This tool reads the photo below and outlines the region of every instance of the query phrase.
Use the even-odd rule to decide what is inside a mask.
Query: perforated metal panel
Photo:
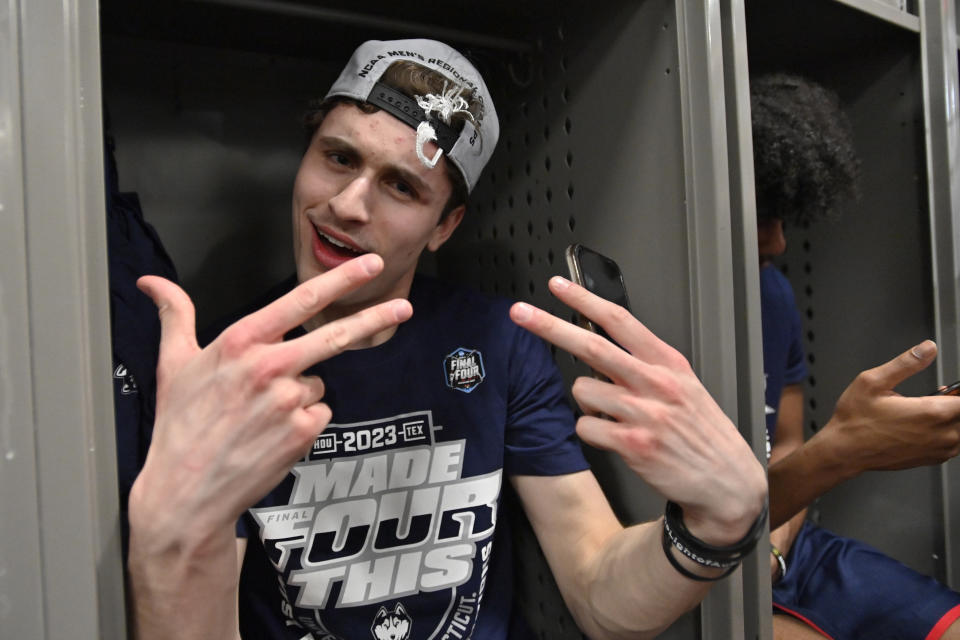
[[[568,243],[580,242],[614,258],[622,268],[635,314],[666,340],[690,354],[691,342],[683,135],[681,119],[677,32],[674,3],[652,1],[603,7],[547,25],[526,68],[512,70],[509,83],[493,87],[496,96],[511,96],[517,107],[502,109],[502,141],[477,189],[465,222],[438,257],[439,273],[501,295],[528,300],[563,318],[572,319],[571,312],[554,301],[545,288],[550,275],[567,273],[563,254]],[[578,637],[528,528],[523,527],[516,545],[523,554],[522,608],[543,638]],[[594,469],[619,516],[629,523],[659,517],[664,503],[613,455],[589,451]],[[686,617],[664,637],[693,637],[698,625],[695,615]],[[556,357],[568,380],[587,371],[561,351]]]
[[[715,395],[736,416],[737,384],[730,356],[747,357],[741,325],[733,337],[730,287],[729,221],[738,222],[725,200],[725,161],[719,50],[715,0],[685,3],[663,0],[565,4],[495,0],[448,13],[449,23],[435,25],[442,2],[423,0],[416,8],[382,0],[369,0],[360,11],[341,0],[324,1],[320,10],[271,15],[266,1],[253,14],[215,2],[135,3],[103,0],[103,15],[112,28],[105,41],[104,73],[117,135],[122,188],[140,192],[148,219],[158,227],[198,303],[202,323],[248,299],[289,270],[289,188],[302,144],[294,122],[306,99],[328,85],[350,47],[362,38],[406,36],[423,24],[476,56],[493,86],[504,124],[504,137],[461,231],[428,268],[508,296],[527,299],[569,318],[545,293],[546,278],[563,269],[563,249],[576,240],[614,257],[624,269],[636,314],[666,340],[694,359]],[[862,214],[872,227],[856,225],[794,238],[788,262],[805,307],[811,309],[814,421],[830,404],[828,396],[858,370],[913,344],[914,333],[929,334],[930,289],[915,284],[930,275],[916,266],[889,272],[872,265],[877,244],[923,259],[923,171],[918,169],[916,52],[915,18],[887,15],[879,49],[844,17],[877,3],[813,1],[793,4],[817,12],[822,23],[790,24],[785,38],[772,21],[759,28],[776,47],[750,51],[764,60],[796,63],[841,83],[862,113],[864,128],[887,132],[869,143],[897,149],[877,162],[897,175],[871,192]],[[886,503],[862,506],[879,515],[922,493],[900,520],[917,523],[907,531],[889,529],[892,520],[855,519],[848,507],[866,500],[858,491],[821,507],[825,521],[891,533],[921,569],[938,547],[932,479],[917,471],[900,495],[884,491]],[[524,611],[543,638],[577,637],[527,528],[520,531]],[[660,514],[663,503],[614,457],[595,454],[595,469],[621,518],[631,522]],[[58,631],[83,618],[66,613],[96,599],[102,612],[122,606],[113,556],[102,564],[101,584],[42,612],[38,606],[25,613]],[[760,603],[738,601],[740,584],[735,578],[716,589],[708,604],[703,637],[739,637],[736,619]],[[32,26],[24,50],[45,52],[48,33],[68,33],[66,16],[90,26],[99,8],[91,3],[60,2],[58,19],[49,21],[31,0]],[[30,73],[26,77],[38,92],[95,77],[96,57],[70,39],[55,60],[77,62],[63,74]],[[873,328],[881,319],[901,329],[874,341],[830,336],[822,309],[857,315],[857,326]],[[48,562],[43,597],[55,597],[80,583],[75,568]],[[99,268],[95,226],[81,221],[79,235],[94,248],[60,270],[88,276]],[[82,163],[76,178],[43,180],[48,190],[63,182],[95,194],[101,179],[97,163]],[[6,12],[0,48],[14,60],[21,14]],[[693,614],[674,626],[665,638],[697,637],[699,621]],[[53,529],[24,558],[62,553]],[[90,478],[65,463],[56,473],[81,489]],[[105,467],[92,492],[106,502],[113,472]],[[28,105],[71,105],[56,122],[77,122],[70,97]],[[877,300],[895,290],[902,309],[890,314]],[[869,50],[873,57],[864,68],[836,63]],[[349,27],[310,20],[317,14],[349,16]],[[26,135],[29,154],[51,152],[38,136]],[[568,379],[583,371],[568,356],[557,354]],[[17,221],[10,219],[12,248],[25,249]],[[25,251],[3,252],[16,274]],[[858,261],[856,270],[834,261],[838,250]],[[17,101],[7,74],[0,101]],[[79,303],[86,293],[73,286],[63,300]],[[64,499],[47,481],[48,506]],[[24,572],[22,563],[0,563],[0,569]],[[91,506],[87,534],[99,527]],[[46,431],[37,441],[52,448],[54,439]],[[4,290],[24,300],[24,287]],[[25,277],[45,282],[40,268]],[[930,381],[920,378],[915,392],[924,392]],[[2,539],[0,551],[9,552],[15,543]],[[825,353],[840,363],[824,369]],[[47,366],[42,347],[31,354]],[[29,415],[32,406],[18,405],[19,415]],[[88,291],[101,295],[95,276]],[[11,609],[0,596],[0,616]],[[19,581],[35,593],[36,581]]]
[[[846,208],[839,220],[821,222],[808,229],[786,229],[788,250],[782,261],[795,292],[802,316],[810,377],[805,390],[808,434],[827,423],[839,394],[859,371],[877,365],[934,334],[926,186],[919,37],[917,33],[838,6],[825,15],[818,4],[781,9],[759,1],[747,5],[753,71],[785,69],[810,77],[839,93],[854,128],[855,144],[863,162],[861,199]],[[839,486],[820,500],[811,514],[824,526],[840,534],[862,540],[926,574],[943,576],[939,470],[930,467],[905,471],[868,474]],[[934,368],[906,381],[898,390],[907,395],[927,394],[937,385]],[[825,32],[819,46],[799,53],[800,43],[809,43],[809,28]]]

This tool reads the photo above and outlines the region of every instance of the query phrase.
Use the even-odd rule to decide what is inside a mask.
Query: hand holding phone
[[[960,395],[960,380],[959,380],[947,386],[940,388],[929,394],[929,395],[933,396],[940,395],[951,395],[955,396]]]
[[[568,246],[565,253],[568,268],[572,281],[594,294],[630,310],[626,289],[621,269],[614,260],[580,244],[573,244]],[[581,325],[617,344],[602,328],[596,325],[587,318],[580,316]]]

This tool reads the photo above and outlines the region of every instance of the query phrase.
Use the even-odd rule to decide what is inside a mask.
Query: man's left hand
[[[715,545],[731,544],[744,536],[763,507],[767,488],[765,471],[735,427],[705,389],[682,354],[659,339],[624,308],[603,299],[559,276],[549,280],[550,291],[560,300],[603,328],[623,349],[600,336],[562,320],[526,303],[514,304],[510,317],[519,325],[562,348],[609,378],[609,382],[583,377],[577,379],[572,388],[574,398],[587,415],[579,419],[576,430],[582,439],[595,447],[615,451],[646,482],[683,508],[685,525],[697,537]]]

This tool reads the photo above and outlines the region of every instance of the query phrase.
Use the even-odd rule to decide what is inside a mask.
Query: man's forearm
[[[237,560],[235,535],[231,528],[198,544],[194,544],[185,537],[173,544],[156,545],[132,530],[129,562],[131,602],[134,619],[135,639],[140,640],[163,640],[174,638],[181,640],[232,640],[237,638]]]
[[[957,435],[960,430],[960,400],[948,397],[903,397],[892,390],[901,382],[929,366],[936,356],[936,344],[926,341],[877,367],[861,372],[842,393],[831,418],[809,442],[789,456],[771,465],[769,471],[771,527],[775,528],[825,492],[866,470],[901,469],[940,463],[956,455],[959,449]]]
[[[584,629],[591,638],[642,638],[655,637],[686,612],[698,605],[715,582],[700,582],[682,576],[666,557],[662,544],[663,518],[657,521],[628,527],[608,542],[588,587],[591,622],[596,626],[595,630]],[[670,551],[680,564],[693,574],[708,577],[718,577],[726,570],[706,568],[693,562],[671,547]]]
[[[787,456],[773,463],[768,470],[768,479],[770,498],[770,528],[776,529],[804,509],[817,498],[836,486],[858,474],[855,467],[838,458],[837,453],[831,445],[825,431],[821,431],[810,440]]]

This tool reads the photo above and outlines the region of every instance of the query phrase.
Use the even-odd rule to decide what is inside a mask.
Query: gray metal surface
[[[10,269],[3,268],[4,315],[3,388],[2,459],[4,536],[0,539],[3,567],[12,573],[0,573],[0,612],[4,628],[24,631],[11,637],[51,638],[121,638],[124,634],[122,577],[120,569],[119,524],[112,409],[99,74],[98,13],[92,2],[7,2],[4,12],[2,131],[4,226],[4,255]]]
[[[33,433],[34,409],[31,394],[31,372],[27,261],[24,239],[26,223],[21,142],[20,27],[19,4],[13,0],[0,4],[0,630],[9,638],[46,637],[41,576],[40,521],[36,455]]]
[[[934,334],[924,187],[922,105],[918,41],[906,49],[873,50],[869,56],[833,65],[826,78],[847,103],[854,129],[855,143],[863,160],[862,196],[836,223],[824,222],[797,237],[790,237],[790,274],[804,318],[811,375],[807,388],[808,418],[820,427],[827,422],[840,393],[859,371],[877,365]],[[936,561],[941,552],[940,503],[938,473],[934,467],[904,471],[870,473],[842,485],[823,498],[818,505],[821,523],[836,532],[865,541],[925,574],[940,576],[943,566]],[[929,369],[901,385],[898,390],[907,395],[927,394],[936,384],[934,372]]]
[[[580,241],[616,258],[625,271],[636,314],[660,335],[698,363],[731,416],[736,413],[733,287],[731,283],[730,233],[718,3],[707,2],[681,12],[685,38],[713,38],[710,43],[685,43],[684,54],[700,67],[691,77],[680,73],[677,6],[670,0],[564,7],[563,15],[541,22],[529,39],[537,45],[530,56],[483,57],[504,125],[500,146],[473,200],[474,207],[448,247],[425,267],[495,292],[534,301],[567,317],[546,294],[546,278],[563,270],[563,250],[569,242]],[[147,219],[157,227],[198,306],[202,324],[250,298],[289,269],[288,199],[301,143],[293,122],[308,97],[327,85],[342,61],[309,60],[125,37],[105,39],[104,81],[117,139],[121,188],[139,192]],[[529,616],[544,638],[579,637],[534,546],[528,538],[520,540]],[[659,516],[664,503],[616,458],[595,452],[596,470],[620,517],[632,522]],[[705,621],[717,638],[740,623],[739,581],[718,590]],[[665,634],[668,639],[697,637],[698,615],[687,615]],[[557,356],[568,379],[584,370],[566,355]],[[696,161],[695,181],[684,164]],[[702,323],[693,323],[695,310],[706,315]],[[690,303],[696,282],[696,308]]]
[[[546,51],[544,66],[559,58],[561,68],[546,69],[545,80],[521,91],[521,121],[508,123],[492,169],[477,193],[475,210],[440,259],[441,270],[497,292],[530,300],[566,318],[570,312],[558,308],[544,289],[550,274],[564,271],[562,253],[567,243],[578,240],[615,258],[623,267],[635,313],[659,335],[688,355],[731,416],[736,414],[733,290],[730,268],[729,201],[727,179],[719,5],[708,1],[693,7],[648,1],[640,7],[618,6],[588,19],[567,18],[561,52]],[[662,509],[662,498],[654,495],[613,456],[597,454],[594,468],[619,513],[629,522],[655,517]],[[727,638],[742,637],[742,599],[738,577],[715,587],[703,609],[704,634]],[[617,79],[621,61],[630,58],[643,60],[628,83]],[[558,358],[569,377],[584,372],[561,353]],[[695,630],[688,624],[671,628],[672,637],[688,637]],[[566,132],[557,139],[535,134],[545,118],[544,130]]]
[[[545,294],[546,278],[563,270],[562,249],[575,239],[615,257],[624,269],[637,316],[691,359],[711,390],[757,446],[757,319],[736,311],[755,302],[752,214],[743,125],[742,33],[737,2],[648,0],[573,6],[539,24],[531,55],[488,58],[505,122],[503,140],[456,241],[429,268],[504,294],[533,301],[568,317]],[[105,72],[117,132],[121,187],[140,192],[147,218],[158,227],[200,308],[202,323],[248,299],[289,270],[288,196],[301,145],[294,119],[314,87],[323,90],[341,63],[134,38],[108,38]],[[812,259],[794,254],[789,259],[814,266],[817,316],[862,306],[858,326],[869,326],[876,316],[901,328],[870,343],[817,331],[816,351],[836,358],[836,370],[818,376],[817,394],[844,384],[854,372],[899,350],[901,337],[930,327],[931,292],[905,284],[923,280],[922,256],[924,231],[918,219],[923,190],[912,181],[920,151],[913,117],[919,100],[915,54],[904,54],[896,37],[867,67],[816,58],[816,51],[802,49],[812,67],[824,66],[862,112],[864,132],[890,131],[875,142],[894,177],[872,187],[860,223],[808,237]],[[42,108],[32,115],[23,137],[33,151],[40,123],[62,133],[60,150],[38,141],[32,163],[44,162],[45,194],[26,173],[31,216],[19,218],[33,251],[21,252],[27,281],[11,294],[30,299],[30,318],[68,318],[56,336],[43,321],[31,326],[33,379],[55,382],[72,374],[80,401],[55,384],[62,406],[98,414],[97,318],[105,309],[97,246],[98,220],[60,218],[99,197],[99,131],[90,131],[86,111],[68,111],[65,124]],[[889,540],[907,540],[914,564],[925,564],[935,532],[923,525],[935,510],[934,500],[896,507],[903,495],[884,491],[868,513],[843,514],[861,494],[842,497],[835,511],[825,504],[823,516],[855,530],[861,519]],[[735,638],[766,631],[761,607],[745,601],[736,578],[717,588],[703,608],[703,637]],[[663,502],[612,456],[595,454],[596,469],[619,514],[629,522],[658,516]],[[577,637],[543,573],[532,573],[537,601],[530,608],[543,638]],[[892,240],[901,254],[875,278],[834,284],[844,254],[873,267],[874,247]],[[52,65],[90,64],[96,57],[68,37],[52,55]],[[86,425],[73,432],[37,432],[37,458],[41,465],[54,437],[78,451],[71,440],[91,437]],[[901,314],[877,305],[888,282],[916,297]],[[60,418],[42,389],[19,411],[36,413],[37,424]],[[27,55],[33,65],[26,93],[57,82],[58,74]],[[74,457],[59,464],[54,477],[89,478],[90,466]],[[695,638],[700,621],[691,614],[672,627],[665,638]],[[64,508],[46,476],[35,489],[45,510]],[[64,280],[74,278],[73,290],[51,289],[66,303],[61,310],[39,293]],[[928,495],[931,479],[921,474],[907,478],[905,493]],[[749,566],[748,593],[763,591],[759,562]],[[115,602],[107,579],[90,611]],[[44,228],[57,228],[59,255],[49,256]],[[89,498],[87,516],[92,522],[108,499]],[[584,370],[561,353],[559,359],[568,378]],[[46,530],[38,555],[63,540]],[[68,86],[52,103],[76,105]],[[62,366],[79,352],[87,371]],[[97,548],[96,531],[71,541]],[[72,290],[92,293],[83,310]],[[50,183],[73,189],[70,204]],[[893,108],[878,109],[882,96],[893,93]],[[874,237],[864,231],[864,218],[880,229]],[[873,514],[899,514],[878,526]],[[50,617],[60,627],[70,609]],[[10,352],[11,363],[22,364],[23,353]],[[60,597],[71,581],[46,595]],[[48,42],[31,30],[30,43]],[[862,18],[888,26],[871,12]],[[101,478],[114,478],[98,461]],[[79,484],[75,492],[103,490]],[[40,17],[49,33],[54,19]]]
[[[960,293],[958,289],[960,269],[960,126],[958,122],[958,86],[957,39],[955,5],[948,2],[922,2],[920,19],[922,56],[926,160],[934,308],[936,337],[941,350],[937,363],[937,382],[946,385],[960,377]],[[944,567],[948,583],[956,589],[960,578],[960,554],[955,546],[960,531],[960,462],[953,460],[942,466]]]
[[[305,141],[300,119],[309,102],[329,86],[339,69],[323,62],[181,44],[109,36],[104,38],[103,68],[104,102],[111,116],[121,190],[138,193],[146,220],[155,227],[177,267],[182,285],[195,301],[199,328],[233,312],[293,272],[290,221],[290,193]]]
[[[743,4],[738,0],[726,0],[721,3],[727,131],[728,164],[729,168],[733,280],[736,336],[737,395],[738,423],[741,431],[751,444],[756,455],[766,465],[767,451],[764,390],[764,377],[758,272],[755,183],[754,184],[746,25]],[[744,638],[772,639],[772,610],[767,604],[771,599],[770,567],[765,544],[760,544],[758,552],[750,556],[743,564]]]
[[[440,24],[432,24],[419,20],[405,20],[377,16],[368,11],[358,10],[344,10],[297,2],[291,2],[276,0],[188,0],[194,2],[223,5],[229,7],[322,21],[341,26],[346,25],[355,27],[387,30],[410,37],[422,37],[426,32],[432,38],[444,41],[455,41],[483,47],[519,52],[531,51],[532,46],[530,42],[483,34],[457,29],[452,29]]]
[[[475,206],[438,261],[440,272],[495,292],[528,300],[568,319],[572,315],[554,302],[545,287],[549,275],[566,272],[562,255],[567,244],[577,241],[613,257],[623,269],[635,314],[663,338],[689,356],[694,352],[692,319],[684,132],[679,114],[683,111],[676,8],[673,2],[651,0],[644,3],[609,3],[582,14],[568,6],[561,26],[545,28],[544,55],[517,76],[532,79],[528,86],[514,86],[498,95],[515,95],[518,108],[499,110],[509,114],[498,151],[473,200]],[[646,520],[662,514],[663,502],[615,456],[592,451],[594,469],[619,515],[627,522]],[[534,587],[526,610],[548,631],[544,637],[576,637],[566,625],[564,636],[555,622],[560,601],[543,595],[550,582],[541,566],[530,576],[527,565],[525,581]],[[697,637],[698,619],[688,614],[663,636],[669,638]],[[561,352],[557,359],[569,380],[587,371]],[[625,61],[631,61],[629,80],[624,78]]]
[[[730,210],[730,189],[728,164],[722,31],[719,0],[703,0],[697,3],[676,2],[679,39],[681,102],[684,133],[686,212],[690,287],[692,349],[689,357],[705,386],[728,415],[737,417],[737,397],[736,338]],[[713,587],[701,606],[702,638],[742,638],[744,633],[744,609],[742,575],[738,572]]]
[[[919,35],[836,3],[747,2],[752,71],[786,70],[805,75],[838,92],[854,128],[854,141],[863,162],[860,200],[846,207],[839,220],[821,222],[808,229],[787,229],[788,250],[784,260],[803,318],[810,377],[805,389],[808,426],[817,429],[827,422],[840,393],[859,371],[876,365],[933,335],[932,288],[930,284]],[[942,532],[939,522],[940,489],[937,469],[923,468],[906,471],[870,473],[837,487],[819,501],[812,514],[836,533],[863,540],[921,572],[939,576]],[[936,384],[934,371],[926,371],[903,384],[898,390],[911,396],[929,392]],[[809,38],[811,28],[823,33],[814,47]]]
[[[872,16],[913,31],[920,31],[920,26],[918,17],[896,7],[893,2],[882,2],[878,0],[835,0],[839,3],[856,9],[867,15]],[[926,0],[918,0],[921,4]]]

